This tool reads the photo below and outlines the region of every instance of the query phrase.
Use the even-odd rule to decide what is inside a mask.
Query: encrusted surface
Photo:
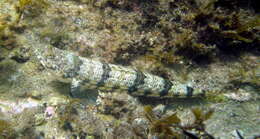
[[[131,0],[4,0],[0,0],[0,138],[53,138],[62,139],[67,138],[108,139],[118,138],[123,139],[134,138],[138,139],[165,138],[187,138],[188,132],[199,138],[213,137],[222,139],[249,138],[257,138],[260,130],[259,109],[260,64],[259,59],[259,9],[257,5],[257,0],[244,1],[234,0],[155,0],[145,1]],[[187,97],[188,92],[192,92],[196,96],[196,89],[205,91],[205,97]]]

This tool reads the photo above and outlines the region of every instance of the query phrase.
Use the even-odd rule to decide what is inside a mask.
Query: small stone
[[[39,91],[33,90],[28,94],[30,94],[32,98],[37,99],[41,99],[42,97],[42,95]]]
[[[242,131],[235,129],[237,130],[233,130],[231,134],[236,138],[234,139],[243,139],[244,137],[243,136],[243,132],[240,132]]]
[[[44,111],[46,117],[48,118],[52,118],[50,117],[54,116],[55,112],[55,107],[49,106],[45,109],[45,113]]]
[[[134,118],[133,124],[140,125],[147,125],[148,123],[148,121],[146,119],[142,118],[136,118],[135,120]]]
[[[48,99],[48,104],[52,106],[56,106],[60,104],[66,104],[70,101],[65,97],[59,96],[51,96],[49,100]]]
[[[252,95],[244,90],[243,89],[239,89],[238,91],[233,93],[227,94],[225,94],[226,97],[232,100],[243,102],[248,101],[252,99]]]
[[[35,117],[35,125],[38,126],[39,126],[45,123],[45,121],[46,123],[45,118],[43,114],[37,114],[33,117]]]
[[[160,116],[161,114],[162,116],[165,111],[165,105],[160,104],[156,106],[153,110],[154,114]]]
[[[86,139],[94,139],[95,137],[90,135],[86,137],[88,138]]]

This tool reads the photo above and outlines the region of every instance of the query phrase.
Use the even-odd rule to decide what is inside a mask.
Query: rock
[[[225,94],[226,97],[232,100],[239,101],[239,102],[243,102],[248,101],[252,99],[252,95],[244,90],[243,89],[239,89],[238,91],[233,93]]]

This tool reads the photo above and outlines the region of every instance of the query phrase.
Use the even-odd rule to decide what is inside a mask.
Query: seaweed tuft
[[[10,139],[15,138],[17,137],[15,136],[17,136],[15,131],[12,127],[12,124],[9,122],[5,120],[1,120],[0,118],[0,138]]]
[[[151,106],[145,106],[144,109],[144,113],[150,124],[149,131],[149,137],[153,138],[153,137],[161,139],[172,139],[172,138],[176,139],[180,139],[186,137],[198,139],[199,138],[203,138],[214,139],[214,137],[208,133],[205,129],[205,125],[204,122],[212,117],[212,116],[214,112],[215,111],[211,110],[204,112],[199,108],[195,108],[191,109],[191,111],[195,118],[194,122],[190,123],[187,125],[183,125],[181,124],[181,120],[177,115],[177,113],[174,113],[169,116],[164,117],[160,119],[157,118],[154,114]]]
[[[17,19],[17,23],[19,23],[19,20],[20,22],[22,15],[25,19],[26,18],[32,19],[38,16],[42,13],[50,6],[49,3],[48,3],[44,0],[19,0],[15,8],[18,15]]]
[[[161,119],[157,119],[155,115],[153,114],[152,107],[150,106],[145,106],[144,108],[144,112],[145,116],[148,120],[150,124],[149,131],[149,135],[153,137],[154,136],[159,138],[160,139],[176,138],[180,138],[180,133],[176,132],[178,131],[173,131],[172,126],[179,126],[179,125],[181,121],[175,113],[171,115]]]

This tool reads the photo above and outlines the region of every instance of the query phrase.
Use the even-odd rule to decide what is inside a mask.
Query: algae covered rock
[[[12,127],[11,123],[8,121],[0,119],[0,138],[12,138],[16,137],[16,134],[13,128]]]
[[[62,138],[153,138],[180,137],[207,138],[234,138],[238,137],[253,138],[259,134],[259,59],[259,11],[256,0],[247,1],[229,0],[189,0],[185,1],[173,0],[142,1],[134,0],[19,0],[0,0],[0,138]],[[81,88],[75,95],[71,93],[71,79],[66,79],[47,68],[39,59],[40,54],[35,53],[35,50],[42,50],[50,57],[59,55],[60,53],[48,53],[45,47],[57,49],[61,52],[67,52],[84,58],[93,59],[102,63],[118,64],[128,68],[157,75],[168,80],[177,80],[183,83],[190,83],[199,88],[203,88],[208,95],[200,98],[177,99],[157,97],[134,97],[122,91],[103,91],[96,89],[92,90],[88,87]],[[79,64],[72,60],[70,64]],[[55,62],[63,61],[62,57]]]

